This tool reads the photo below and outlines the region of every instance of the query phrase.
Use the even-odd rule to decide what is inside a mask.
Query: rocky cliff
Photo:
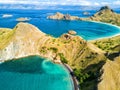
[[[2,61],[14,58],[22,57],[30,55],[38,54],[38,42],[40,38],[45,36],[45,34],[40,31],[39,30],[39,29],[29,24],[21,23],[20,23],[12,30],[11,31],[12,35],[8,35],[9,37],[8,36],[6,40],[6,36],[2,36],[5,38],[3,42],[2,40],[2,43],[6,42],[7,39],[7,43],[4,44],[6,44],[4,48],[3,46],[0,51],[0,60],[2,60]]]
[[[79,20],[79,17],[77,16],[72,16],[68,14],[65,14],[65,15],[59,12],[56,13],[56,14],[49,16],[46,18],[50,19],[63,20]]]

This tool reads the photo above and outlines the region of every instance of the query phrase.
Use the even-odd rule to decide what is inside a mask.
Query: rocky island
[[[31,20],[29,19],[31,18],[23,17],[19,17],[21,18],[17,18],[16,21],[23,22]]]
[[[59,12],[56,13],[56,14],[49,16],[46,18],[50,19],[63,20],[79,20],[79,17],[77,16],[72,16],[68,14],[65,14],[65,15]]]
[[[3,62],[11,59],[24,57],[32,55],[38,55],[40,56],[49,58],[53,60],[61,60],[61,62],[66,63],[68,63],[74,71],[74,72],[78,79],[82,90],[98,90],[104,90],[102,89],[108,90],[109,87],[113,89],[109,89],[109,90],[113,90],[119,87],[119,85],[114,85],[115,87],[112,86],[113,81],[114,82],[118,83],[120,81],[117,78],[115,82],[112,78],[116,77],[116,75],[120,75],[114,73],[114,77],[110,68],[109,70],[109,66],[111,66],[111,68],[115,68],[118,70],[120,68],[117,62],[119,62],[119,55],[114,56],[112,60],[110,59],[112,58],[108,57],[115,53],[111,51],[110,53],[105,49],[102,48],[103,45],[109,45],[105,43],[114,44],[114,50],[119,53],[120,37],[118,36],[116,41],[116,37],[111,39],[108,39],[103,42],[103,40],[99,41],[98,40],[92,41],[87,42],[82,38],[78,36],[74,36],[73,34],[64,34],[60,37],[59,38],[55,38],[51,36],[46,34],[41,31],[36,27],[30,24],[26,23],[20,23],[11,30],[12,29],[3,29],[5,28],[0,29],[0,60],[3,61]],[[107,83],[109,82],[105,79],[107,78],[109,80],[110,78],[111,80],[111,82]],[[106,73],[109,73],[109,71],[111,76],[108,77]],[[108,85],[108,86],[108,87],[104,87],[104,85]],[[101,42],[102,44],[98,43]],[[119,71],[115,72],[117,73]],[[84,86],[88,85],[87,86],[87,87]],[[110,48],[111,50],[111,45]]]

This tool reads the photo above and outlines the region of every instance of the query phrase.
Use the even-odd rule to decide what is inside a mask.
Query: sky
[[[113,6],[116,5],[120,5],[120,0],[0,0],[0,4],[31,4],[38,5],[36,4],[43,5],[81,5],[92,6],[93,5],[98,6],[109,5]]]
[[[53,6],[51,7],[56,8],[56,6],[60,5],[64,5],[68,6],[66,5],[77,6],[93,6],[91,7],[95,6],[99,6],[98,7],[107,5],[113,8],[114,7],[120,7],[120,0],[0,0],[0,9],[9,9],[7,8],[12,9],[41,9],[52,8],[48,6]]]

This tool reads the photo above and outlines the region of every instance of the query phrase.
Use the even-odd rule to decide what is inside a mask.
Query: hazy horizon
[[[58,0],[60,1],[54,0],[33,0],[35,1],[29,0],[18,0],[20,1],[16,0],[3,0],[5,1],[0,1],[0,9],[45,9],[49,8],[50,10],[50,8],[55,9],[59,8],[59,9],[63,6],[64,9],[64,6],[71,6],[73,9],[73,6],[76,7],[74,6],[78,7],[79,10],[79,7],[84,7],[82,6],[87,7],[93,7],[93,8],[95,7],[101,7],[107,5],[111,7],[112,8],[118,8],[120,4],[120,1],[118,0],[113,0],[115,1],[111,0],[89,0],[91,1],[87,0],[73,0],[75,1],[71,0]],[[92,9],[92,8],[88,8],[88,9]]]

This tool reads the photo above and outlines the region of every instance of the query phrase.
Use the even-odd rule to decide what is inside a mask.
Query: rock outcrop
[[[23,17],[19,17],[21,18],[17,18],[16,21],[23,22],[31,20],[29,19],[31,18]]]
[[[68,34],[75,35],[77,34],[77,32],[73,30],[69,30],[68,33]]]
[[[85,11],[84,13],[83,11],[83,15],[87,16],[90,15],[90,12]]]
[[[61,13],[58,12],[54,15],[49,16],[46,18],[50,19],[63,20],[78,20],[81,19],[77,16],[72,16],[68,14],[65,14],[65,15]]]
[[[104,7],[100,7],[102,8],[95,14],[94,15],[87,18],[81,18],[81,20],[95,21],[103,22],[108,23],[109,23],[120,26],[120,14],[115,13],[112,9],[109,8],[111,7],[105,6]]]

